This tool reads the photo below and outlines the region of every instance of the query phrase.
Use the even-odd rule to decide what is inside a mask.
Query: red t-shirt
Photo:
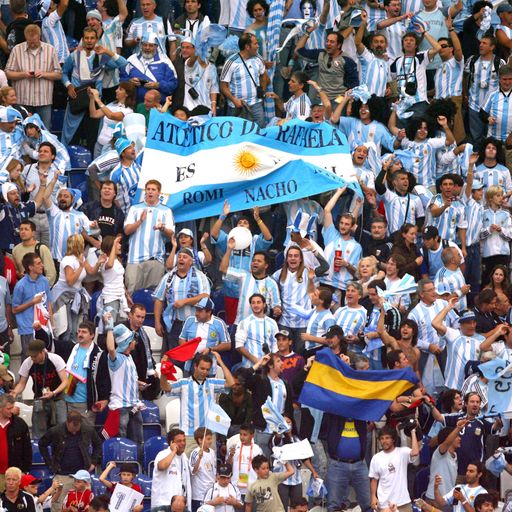
[[[84,512],[88,510],[89,504],[94,496],[90,488],[83,491],[72,490],[68,492],[64,505],[64,508],[68,508],[71,506],[76,507],[80,512]]]
[[[135,491],[139,492],[139,493],[143,494],[141,487],[136,483],[132,483],[131,486],[124,484],[126,487],[130,487]],[[112,487],[107,489],[109,493],[113,493],[117,484],[117,482],[113,482],[113,486]]]

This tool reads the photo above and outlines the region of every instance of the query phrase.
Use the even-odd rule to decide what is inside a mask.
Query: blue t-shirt
[[[78,348],[71,366],[71,371],[75,374],[86,379],[87,377],[87,368],[84,368],[84,362],[89,348],[78,347]],[[71,403],[87,403],[87,384],[77,379],[75,391],[71,396],[66,395],[65,400]]]
[[[336,456],[342,459],[352,460],[350,459],[359,460],[361,457],[361,450],[359,434],[356,429],[355,422],[347,419],[344,424],[344,428],[340,434],[340,438],[336,450]]]

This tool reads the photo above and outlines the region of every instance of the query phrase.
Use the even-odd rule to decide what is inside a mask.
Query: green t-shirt
[[[258,479],[249,486],[245,499],[246,503],[250,503],[255,502],[257,512],[285,512],[283,505],[278,492],[278,488],[279,484],[285,481],[288,477],[287,473],[270,473],[268,479]]]

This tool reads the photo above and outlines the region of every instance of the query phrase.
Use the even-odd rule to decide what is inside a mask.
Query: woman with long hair
[[[314,270],[305,267],[303,250],[295,245],[290,245],[286,251],[283,267],[275,272],[272,276],[279,286],[282,304],[282,315],[279,321],[279,327],[288,330],[293,341],[294,352],[301,353],[304,348],[304,342],[301,336],[306,330],[312,308],[310,295],[314,292],[316,276],[324,275],[328,269],[328,264],[318,251],[314,254],[319,264]]]
[[[406,258],[396,251],[389,258],[386,264],[386,274],[384,280],[387,290],[390,290],[399,283],[401,279],[406,273],[403,269],[407,264]],[[403,313],[408,309],[411,303],[411,299],[410,294],[403,294],[401,295],[396,295],[388,299],[388,302],[395,307],[396,307]]]
[[[502,142],[492,137],[488,137],[483,140],[479,146],[477,163],[473,179],[477,179],[484,184],[484,196],[490,186],[496,186],[501,187],[508,198],[512,192],[512,181],[509,170],[506,166],[505,148]]]
[[[89,114],[92,119],[102,119],[98,137],[94,150],[94,158],[97,158],[101,153],[105,145],[109,145],[116,123],[122,121],[127,114],[132,113],[135,106],[136,88],[132,83],[124,81],[120,83],[115,92],[116,100],[106,105],[102,102],[99,92],[95,89],[89,89],[88,92],[90,100],[89,105]],[[97,104],[99,108],[95,108]]]
[[[417,282],[420,278],[420,267],[423,262],[423,257],[419,248],[417,245],[417,237],[418,227],[410,223],[405,223],[396,234],[396,238],[392,250],[391,256],[398,254],[404,258],[405,263],[400,270],[404,273],[408,273],[414,277]]]
[[[53,298],[54,296],[53,308],[56,313],[60,308],[65,308],[67,317],[67,331],[61,335],[61,341],[75,341],[78,326],[81,321],[87,314],[90,297],[82,284],[87,274],[92,275],[97,275],[100,267],[108,258],[104,255],[100,255],[95,265],[91,266],[86,259],[85,254],[85,245],[84,240],[81,234],[70,235],[67,241],[66,253],[60,264],[60,271],[59,278],[52,290]]]
[[[10,86],[5,86],[0,88],[0,102],[2,106],[10,106],[14,108],[19,111],[24,119],[30,115],[31,115],[24,107],[18,104],[17,99],[16,92],[14,88]]]
[[[508,266],[501,264],[497,264],[492,270],[490,276],[490,280],[488,284],[485,288],[489,288],[493,289],[497,294],[501,293],[505,295],[510,299],[512,290],[512,288],[510,284]]]

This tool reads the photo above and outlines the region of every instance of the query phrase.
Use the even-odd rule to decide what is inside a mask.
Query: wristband
[[[221,214],[219,218],[220,218],[221,221],[224,221],[226,219],[226,215],[222,214]]]

